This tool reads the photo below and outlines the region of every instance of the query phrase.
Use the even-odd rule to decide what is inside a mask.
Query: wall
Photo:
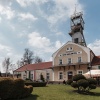
[[[73,72],[73,75],[76,75],[78,70],[82,70],[83,72],[83,74],[87,72],[88,71],[87,67],[89,66],[87,65],[80,65],[80,67],[77,65],[75,68],[75,70],[73,66],[69,66],[71,67],[67,66],[66,66],[64,71],[64,67],[56,67],[52,68],[54,69],[54,81],[59,81],[68,80],[68,72],[71,71]],[[59,72],[63,72],[63,79],[60,80],[59,77]]]
[[[50,80],[48,81],[52,81],[53,80],[52,77],[53,79],[52,73],[53,73],[52,69],[45,69],[43,70],[36,70],[36,80],[40,80],[40,74],[41,76],[41,73],[46,81],[46,73],[50,73]]]
[[[78,63],[78,57],[81,57],[82,58],[82,62],[89,62],[90,60],[89,52],[88,48],[85,47],[85,49],[87,49],[87,53],[86,50],[83,50],[84,49],[79,46],[72,44],[68,44],[66,45],[61,49],[59,51],[56,55],[55,58],[53,55],[54,58],[53,59],[54,61],[53,62],[54,66],[58,66],[59,64],[59,59],[63,59],[63,64],[68,64],[68,60],[67,62],[68,58],[71,58],[72,59],[72,63]],[[75,53],[76,52],[80,52],[80,54],[76,54],[64,55],[62,54]],[[67,47],[68,48],[71,47],[72,47],[72,50],[71,51],[67,51]],[[60,57],[60,55],[61,55],[61,56]]]

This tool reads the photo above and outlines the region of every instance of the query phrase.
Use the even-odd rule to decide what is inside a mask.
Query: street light
[[[89,64],[88,69],[90,72],[90,79],[91,77],[91,64]]]

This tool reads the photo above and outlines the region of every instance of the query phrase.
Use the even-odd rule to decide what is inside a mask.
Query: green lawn
[[[29,97],[25,99],[21,99],[24,100],[100,100],[100,88],[99,87],[96,89],[91,91],[96,93],[94,94],[96,95],[85,95],[79,94],[75,92],[72,91],[75,89],[67,85],[62,85],[58,84],[60,85],[48,85],[45,87],[34,87],[33,90],[34,88],[32,95]]]

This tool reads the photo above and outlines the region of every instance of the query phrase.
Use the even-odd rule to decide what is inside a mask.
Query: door
[[[73,72],[72,71],[68,71],[67,75],[68,73],[68,79],[72,79],[73,75]]]

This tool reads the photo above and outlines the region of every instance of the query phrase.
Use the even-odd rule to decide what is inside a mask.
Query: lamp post
[[[90,79],[91,77],[91,64],[89,64],[88,69],[90,72]]]

